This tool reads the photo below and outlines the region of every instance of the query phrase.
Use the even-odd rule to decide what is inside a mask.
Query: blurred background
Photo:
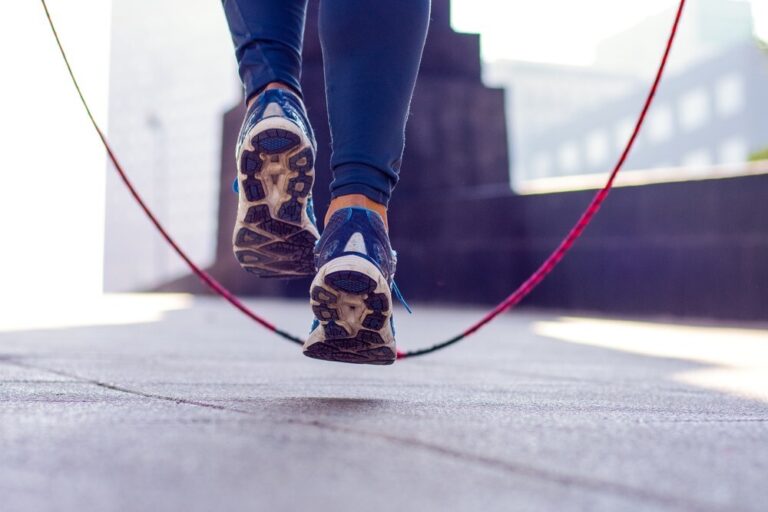
[[[0,511],[112,510],[275,510],[373,510],[630,510],[765,511],[768,450],[768,42],[768,0],[689,0],[659,95],[615,189],[571,253],[525,301],[465,342],[423,359],[407,359],[385,370],[312,361],[216,297],[193,295],[207,292],[161,239],[116,177],[72,87],[39,1],[0,2]],[[409,120],[407,148],[389,219],[399,256],[397,283],[416,312],[410,316],[395,304],[399,348],[420,349],[460,332],[527,278],[572,226],[614,166],[644,101],[672,23],[677,0],[433,0],[433,17]],[[48,0],[50,11],[91,108],[132,180],[181,247],[258,312],[291,334],[304,335],[309,327],[308,281],[261,281],[239,268],[232,254],[234,144],[244,110],[234,56],[219,0]],[[321,219],[328,200],[329,141],[316,22],[317,0],[311,0],[305,43],[304,93],[319,142],[315,196]]]
[[[392,206],[393,243],[400,255],[398,280],[408,299],[418,302],[480,304],[497,302],[529,275],[572,225],[623,149],[655,71],[672,22],[676,1],[549,0],[545,1],[433,0],[433,20],[413,105],[401,182]],[[529,307],[629,315],[748,320],[768,320],[768,47],[768,1],[690,0],[661,91],[614,193],[572,254],[525,303]],[[206,0],[49,0],[51,12],[89,103],[132,179],[164,223],[192,257],[239,294],[302,298],[308,282],[262,282],[239,270],[229,248],[236,198],[229,187],[234,174],[234,139],[242,116],[241,91],[229,37],[220,4]],[[0,18],[4,70],[1,88],[0,219],[3,253],[0,269],[0,302],[12,311],[67,297],[70,303],[107,292],[166,291],[205,292],[144,218],[106,162],[104,152],[81,109],[38,2],[14,2]],[[317,204],[322,212],[327,202],[329,139],[323,102],[321,57],[316,32],[316,2],[312,1],[306,30],[304,83],[308,107],[319,136]]]

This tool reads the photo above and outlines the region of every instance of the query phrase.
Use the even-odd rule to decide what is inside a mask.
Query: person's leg
[[[238,173],[236,182],[239,201],[233,237],[233,251],[243,269],[260,277],[301,277],[314,275],[313,247],[319,237],[312,210],[311,190],[314,178],[315,141],[300,95],[301,52],[307,0],[224,0],[223,4],[233,40],[248,107],[238,141],[236,152]]]
[[[310,288],[310,300],[316,319],[314,327],[304,347],[304,353],[310,357],[334,361],[370,364],[392,364],[397,357],[392,321],[392,295],[398,293],[393,280],[397,261],[387,235],[386,210],[392,190],[397,182],[404,145],[404,131],[427,30],[430,6],[429,0],[322,0],[320,6],[320,34],[324,56],[327,96],[333,153],[331,162],[334,178],[331,188],[332,197],[323,234],[315,249],[318,272]]]
[[[428,28],[430,0],[321,0],[320,5],[319,24],[324,60],[327,99],[333,151],[331,162],[334,178],[331,185],[332,201],[326,220],[340,207],[359,205],[376,211],[384,217],[391,193],[398,180],[404,146],[404,130]]]
[[[245,98],[248,103],[264,89],[281,85],[286,86],[300,95],[301,56],[307,0],[223,0],[225,14],[233,41],[241,79],[245,90]]]

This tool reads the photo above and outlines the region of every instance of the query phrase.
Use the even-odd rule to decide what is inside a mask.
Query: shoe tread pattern
[[[313,248],[318,237],[316,230],[302,225],[302,213],[306,208],[314,180],[314,150],[309,144],[303,144],[300,136],[287,130],[279,129],[268,129],[259,131],[256,126],[250,135],[251,149],[242,149],[238,161],[238,175],[239,187],[242,191],[240,199],[247,201],[247,208],[241,209],[242,217],[237,219],[233,239],[235,257],[245,270],[259,277],[294,278],[310,276],[314,273]],[[284,190],[279,190],[279,204],[270,204],[276,195],[268,193],[268,188],[282,185]],[[276,163],[284,164],[279,174],[290,175],[289,179],[278,179],[273,176]],[[264,176],[262,172],[266,165],[273,165],[270,176]]]
[[[391,314],[391,299],[385,293],[376,293],[377,282],[363,272],[349,270],[327,273],[320,283],[315,282],[310,292],[311,301],[313,312],[320,323],[324,336],[323,340],[309,345],[304,352],[310,358],[340,362],[362,364],[387,365],[392,364],[397,357],[393,347],[388,345],[382,337],[381,332],[388,324]],[[349,330],[340,324],[342,301],[348,307],[364,309],[359,325],[348,325]]]

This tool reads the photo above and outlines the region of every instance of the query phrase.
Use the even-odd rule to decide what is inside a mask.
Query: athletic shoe
[[[310,301],[315,318],[312,331],[304,346],[304,354],[313,358],[341,362],[384,365],[393,363],[397,359],[392,321],[392,291],[396,262],[383,221],[377,213],[363,208],[351,207],[340,209],[332,215],[315,250],[315,255],[318,272],[310,287]]]
[[[239,137],[236,153],[238,172],[235,187],[239,197],[237,216],[233,237],[234,254],[242,267],[247,271],[261,277],[292,278],[314,275],[313,248],[319,237],[312,208],[311,190],[314,182],[314,165],[316,143],[301,100],[295,95],[281,89],[271,89],[261,94],[248,109]]]

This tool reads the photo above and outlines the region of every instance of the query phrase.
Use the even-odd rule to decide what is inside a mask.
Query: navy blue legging
[[[319,31],[324,60],[327,102],[332,139],[331,167],[334,177],[331,187],[332,197],[350,194],[363,194],[372,200],[386,205],[397,181],[404,147],[404,131],[428,26],[431,0],[320,0]],[[235,47],[239,70],[248,100],[271,82],[282,82],[300,93],[301,53],[307,0],[222,0]]]

